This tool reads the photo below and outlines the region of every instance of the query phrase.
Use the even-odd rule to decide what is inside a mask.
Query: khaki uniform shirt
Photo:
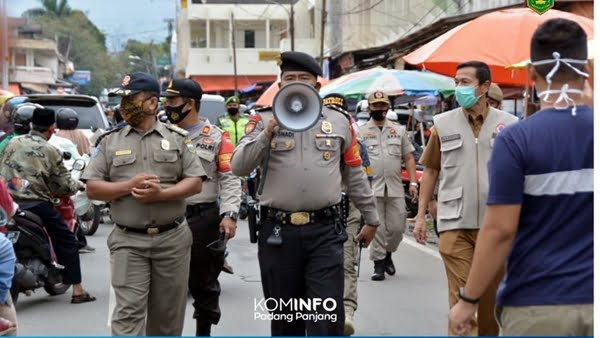
[[[441,170],[441,143],[435,127],[431,129],[431,134],[428,142],[423,154],[422,155],[419,162],[426,167],[436,170]],[[484,121],[488,114],[488,107],[486,107],[482,114],[480,114],[474,117],[463,110],[475,137],[479,137],[479,132]]]
[[[397,123],[387,120],[381,130],[371,118],[368,123],[360,127],[360,133],[367,150],[373,174],[372,186],[376,197],[384,197],[386,188],[389,197],[404,197],[404,189],[401,177],[403,158],[404,155],[411,153],[415,150],[408,138],[405,127]]]
[[[182,129],[156,121],[152,128],[143,134],[128,126],[105,136],[95,150],[82,178],[88,180],[103,180],[113,182],[125,182],[141,172],[158,176],[163,189],[171,187],[186,177],[201,177],[206,178],[206,173],[196,153],[196,148],[187,137],[187,133]],[[149,225],[161,225],[170,223],[185,214],[186,204],[184,199],[158,202],[154,203],[144,203],[137,201],[131,194],[127,196],[111,201],[111,216],[115,223],[130,227],[145,228]]]
[[[68,196],[76,193],[80,183],[73,180],[64,165],[62,156],[58,149],[48,143],[41,133],[32,130],[29,135],[23,135],[13,138],[5,149],[0,168],[0,174],[6,181],[9,192],[17,203],[21,201],[44,201],[53,202],[56,197]]]
[[[200,159],[208,178],[204,181],[201,193],[190,197],[186,200],[188,205],[216,202],[219,195],[220,199],[220,214],[232,211],[237,213],[241,200],[241,180],[231,172],[230,162],[233,151],[233,146],[228,133],[211,124],[208,120],[202,120],[200,127],[197,131],[190,133],[189,137],[196,148],[196,154]]]
[[[374,197],[368,181],[363,171],[355,134],[348,119],[343,113],[324,107],[321,117],[315,126],[305,132],[293,132],[283,129],[275,132],[270,140],[263,130],[271,115],[264,113],[252,116],[245,129],[245,135],[240,141],[234,152],[231,163],[234,174],[245,177],[254,169],[263,165],[265,156],[269,150],[270,155],[263,193],[260,197],[261,205],[287,211],[309,211],[321,209],[341,202],[342,182],[346,183],[348,194],[365,218],[367,224],[379,225]]]

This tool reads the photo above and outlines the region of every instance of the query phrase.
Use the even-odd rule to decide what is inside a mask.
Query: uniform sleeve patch
[[[245,132],[246,136],[247,135],[251,133],[255,130],[257,122],[253,120],[251,120],[246,124],[244,132]]]

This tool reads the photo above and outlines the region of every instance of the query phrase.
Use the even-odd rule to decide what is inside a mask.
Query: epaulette
[[[188,132],[185,130],[179,127],[172,124],[165,124],[165,125],[168,129],[173,131],[185,137],[189,136],[188,135]]]
[[[215,129],[221,133],[222,135],[224,132],[224,130],[215,125],[211,125],[213,129]]]
[[[352,118],[349,112],[346,111],[340,107],[336,105],[325,105],[325,107],[336,111],[343,114],[349,121],[352,121]]]
[[[123,125],[118,125],[116,126],[112,129],[107,131],[99,136],[96,140],[95,145],[94,143],[94,148],[98,147],[103,138],[113,133],[122,130],[125,126],[126,128],[127,124],[121,124]]]
[[[254,109],[256,113],[264,112],[268,111],[272,111],[272,107],[270,106],[263,106],[261,107],[257,107]]]

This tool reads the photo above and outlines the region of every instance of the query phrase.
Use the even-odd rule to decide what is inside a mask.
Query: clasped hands
[[[160,184],[160,180],[158,176],[144,173],[140,173],[135,176],[129,180],[129,184],[131,195],[137,200],[143,203],[152,203],[161,200],[162,188]]]

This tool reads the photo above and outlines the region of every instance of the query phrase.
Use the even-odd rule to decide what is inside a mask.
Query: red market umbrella
[[[482,16],[456,27],[409,54],[403,57],[406,62],[440,74],[454,76],[456,72],[456,66],[463,62],[474,60],[485,62],[490,66],[492,73],[492,82],[505,86],[525,86],[528,76],[524,73],[505,68],[510,65],[529,59],[530,41],[535,29],[547,20],[555,18],[563,18],[575,21],[586,31],[589,40],[593,38],[593,20],[577,15],[557,10],[550,10],[542,15],[537,14],[528,8],[516,8],[499,10]]]

